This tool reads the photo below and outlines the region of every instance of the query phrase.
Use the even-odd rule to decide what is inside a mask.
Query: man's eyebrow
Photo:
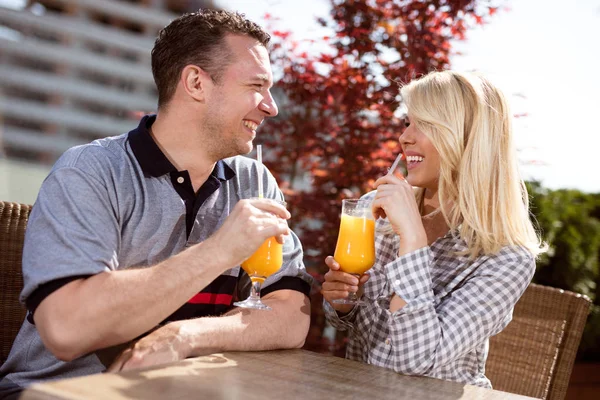
[[[273,85],[270,81],[268,74],[258,74],[254,76],[249,80],[252,82],[256,81],[260,81],[262,85],[268,85],[270,90]]]
[[[257,74],[250,79],[254,81],[259,80],[263,82],[263,83],[267,83],[269,82],[269,78],[267,74]]]

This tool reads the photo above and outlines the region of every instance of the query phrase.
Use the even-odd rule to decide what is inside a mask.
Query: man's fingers
[[[132,350],[133,349],[129,348],[125,350],[124,350],[110,366],[107,370],[106,372],[120,372],[123,366],[130,358],[132,354]]]
[[[288,226],[285,220],[281,219],[272,219],[264,222],[262,227],[259,228],[260,234],[264,236],[264,240],[265,240],[271,237],[276,237],[280,236],[283,238],[284,235],[289,235],[290,231]],[[283,244],[283,240],[279,243]]]
[[[283,219],[287,219],[291,218],[291,215],[287,209],[283,205],[272,199],[263,198],[255,199],[257,198],[248,200],[252,205],[262,211],[270,213],[275,215]]]
[[[144,357],[139,353],[134,354],[132,351],[132,356],[130,357],[126,360],[121,368],[122,371],[141,368],[144,364]]]
[[[276,240],[278,243],[283,245],[285,242],[285,235],[282,234],[280,235],[275,236]]]

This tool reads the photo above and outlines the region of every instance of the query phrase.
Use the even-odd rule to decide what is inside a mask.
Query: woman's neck
[[[438,194],[437,190],[424,189],[421,199],[420,203],[420,207],[421,215],[425,216],[439,209],[440,205]]]
[[[425,189],[420,202],[420,210],[422,217],[422,221],[428,240],[428,245],[430,245],[437,239],[446,235],[449,230],[449,228],[440,209],[440,204],[437,191],[433,191],[429,189]]]

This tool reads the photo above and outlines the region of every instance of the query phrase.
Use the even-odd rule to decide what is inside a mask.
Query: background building
[[[158,30],[182,13],[196,10],[202,7],[215,7],[210,0],[15,0],[0,0],[0,199],[33,204],[41,182],[57,158],[68,148],[100,138],[126,132],[134,127],[140,114],[154,111],[156,107],[156,93],[150,66],[150,52]]]

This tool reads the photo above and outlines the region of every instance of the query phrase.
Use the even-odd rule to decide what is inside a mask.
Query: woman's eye
[[[410,126],[410,121],[408,120],[404,120],[404,124],[406,128]]]

